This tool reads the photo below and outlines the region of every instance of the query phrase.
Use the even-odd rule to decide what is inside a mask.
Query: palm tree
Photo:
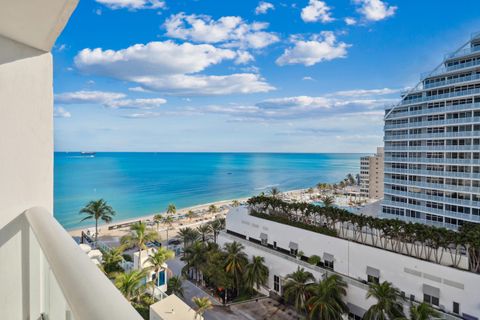
[[[163,216],[161,214],[157,214],[155,215],[154,215],[153,219],[155,223],[157,228],[157,233],[159,230],[159,225],[163,219]]]
[[[205,244],[199,241],[195,241],[195,242],[184,250],[185,254],[182,260],[186,262],[186,264],[182,270],[182,272],[185,276],[187,274],[193,278],[194,275],[197,282],[201,280],[201,270],[205,263],[206,259],[205,250],[206,252]],[[193,270],[193,276],[191,273]]]
[[[399,290],[393,286],[390,282],[385,281],[380,284],[375,284],[377,283],[370,284],[366,297],[368,299],[372,297],[377,300],[377,303],[371,306],[365,314],[363,318],[365,320],[387,320],[399,318],[404,316],[402,303],[400,301],[401,298]]]
[[[272,197],[277,198],[281,193],[279,189],[280,188],[274,187],[272,187],[269,192]]]
[[[201,234],[202,240],[202,242],[206,242],[207,238],[209,235],[211,231],[211,229],[210,225],[206,224],[204,224],[197,227],[197,231]]]
[[[176,214],[176,206],[172,203],[170,203],[167,207],[166,213],[169,214]]]
[[[119,246],[119,247],[104,251],[102,249],[102,267],[106,274],[110,276],[115,275],[116,272],[123,271],[121,267],[119,265],[120,262],[124,260],[123,256],[122,255],[124,250],[123,246]]]
[[[145,262],[146,263],[150,264],[149,269],[153,269],[155,273],[156,279],[158,279],[160,269],[163,268],[163,264],[168,260],[172,259],[176,256],[174,252],[163,247],[159,247],[153,254],[151,254]]]
[[[121,238],[121,243],[126,246],[130,247],[134,247],[138,248],[139,252],[138,269],[141,269],[141,264],[142,252],[147,249],[147,243],[159,239],[158,234],[154,231],[147,229],[147,225],[141,221],[136,223],[132,224],[130,228],[131,232],[129,235],[126,235]]]
[[[317,284],[312,285],[309,289],[311,296],[308,300],[307,303],[310,308],[309,317],[312,319],[335,320],[342,320],[344,314],[348,312],[348,308],[343,299],[345,297],[347,284],[337,275],[332,275]]]
[[[146,284],[142,284],[142,280],[147,276],[144,270],[134,270],[127,273],[122,273],[117,276],[115,280],[115,285],[119,290],[125,297],[130,303],[134,299],[138,299],[143,292],[146,288]]]
[[[190,210],[188,210],[186,214],[186,217],[191,221],[196,215],[194,211]]]
[[[286,281],[283,287],[285,299],[290,301],[293,300],[295,308],[300,311],[306,311],[306,304],[307,296],[309,289],[314,283],[315,278],[314,278],[313,274],[307,271],[303,268],[298,267],[296,271],[287,275],[286,277]]]
[[[178,235],[183,238],[184,245],[184,249],[185,249],[190,246],[189,245],[197,240],[198,240],[199,236],[200,236],[197,230],[193,229],[189,227],[184,227],[186,228],[180,228],[178,232]]]
[[[240,285],[241,277],[244,271],[244,269],[248,261],[247,256],[243,251],[244,247],[243,245],[235,241],[234,242],[225,244],[224,248],[226,252],[226,256],[225,271],[229,274],[233,276],[234,281],[236,290],[238,295],[240,295]]]
[[[115,213],[112,207],[108,205],[106,201],[102,199],[94,200],[89,202],[85,207],[80,210],[79,214],[86,214],[87,216],[80,221],[84,221],[90,219],[95,219],[95,244],[97,243],[98,233],[98,221],[99,219],[107,223],[111,222]]]
[[[218,208],[213,204],[211,205],[210,205],[208,209],[208,213],[214,215],[212,214],[216,214],[218,212]]]
[[[166,225],[166,236],[167,246],[168,248],[169,234],[169,230],[173,229],[172,228],[172,225],[174,221],[174,219],[171,215],[167,215],[163,217],[162,222],[162,223]]]
[[[194,302],[197,307],[197,309],[195,313],[195,319],[197,319],[197,317],[201,318],[205,311],[212,308],[212,303],[208,297],[195,297],[191,299]]]
[[[410,316],[411,320],[430,320],[434,318],[440,318],[440,314],[430,305],[424,302],[417,305],[412,305],[410,308]]]
[[[182,284],[183,286],[182,281],[179,276],[174,276],[168,279],[167,291],[167,294],[174,294],[178,296],[179,297],[184,297],[183,289]]]
[[[269,271],[268,267],[264,265],[265,260],[264,257],[258,256],[252,256],[252,262],[246,266],[245,279],[248,288],[253,289],[255,286],[258,291],[261,285],[265,285],[268,280]]]
[[[223,218],[218,218],[220,219],[216,219],[209,224],[209,226],[214,238],[214,242],[216,243],[218,234],[221,230],[225,229],[225,219]]]
[[[329,208],[333,206],[335,202],[335,198],[332,196],[327,196],[329,195],[322,197],[322,200],[324,207]]]

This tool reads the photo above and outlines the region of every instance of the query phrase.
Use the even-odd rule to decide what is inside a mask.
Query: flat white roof
[[[193,309],[175,295],[173,294],[150,306],[150,312],[152,312],[157,316],[155,317],[150,316],[150,319],[173,320],[184,320],[195,319],[195,314],[195,310]],[[197,317],[196,319],[203,320],[203,317]]]

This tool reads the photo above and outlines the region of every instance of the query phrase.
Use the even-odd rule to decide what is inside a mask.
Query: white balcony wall
[[[22,312],[27,312],[26,307],[22,302],[22,296],[30,294],[25,291],[27,287],[22,278],[22,268],[28,256],[22,254],[22,240],[26,240],[18,230],[18,222],[11,222],[25,210],[34,206],[43,206],[53,213],[53,97],[52,58],[50,53],[42,51],[0,36],[0,178],[0,284],[0,312],[3,319],[25,319]],[[21,290],[10,290],[15,287]]]

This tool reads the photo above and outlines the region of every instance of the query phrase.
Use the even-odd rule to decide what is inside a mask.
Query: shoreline
[[[118,245],[119,240],[123,235],[128,234],[130,229],[128,225],[122,226],[121,225],[139,221],[148,221],[150,226],[157,230],[162,240],[167,238],[170,239],[174,238],[180,228],[189,227],[196,227],[216,219],[220,216],[224,218],[231,207],[231,203],[236,200],[241,203],[249,199],[250,197],[243,198],[223,200],[195,205],[179,209],[173,216],[175,219],[168,231],[166,225],[160,222],[157,226],[153,224],[153,217],[158,214],[165,215],[165,211],[128,219],[124,219],[106,224],[100,224],[98,227],[99,239],[114,246]],[[281,192],[282,196],[290,200],[313,202],[312,197],[317,197],[321,194],[318,191],[311,194],[306,191],[310,188],[289,190]],[[81,237],[81,232],[89,230],[92,235],[95,231],[95,225],[66,230],[73,237]],[[339,206],[348,206],[348,196],[342,195],[335,196],[336,202]],[[184,216],[190,209],[197,214],[192,218],[188,218]],[[208,209],[211,205],[215,205],[218,210],[216,213],[209,213]],[[364,204],[368,205],[370,201]]]

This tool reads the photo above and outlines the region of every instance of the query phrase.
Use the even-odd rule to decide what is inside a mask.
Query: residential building
[[[45,1],[23,0],[19,1],[2,1],[0,15],[0,146],[1,153],[0,165],[0,319],[16,320],[33,319],[60,319],[93,320],[118,319],[138,320],[142,318],[115,287],[74,241],[53,216],[53,76],[51,48],[77,5],[77,0],[53,0]]]
[[[375,300],[366,298],[369,283],[388,281],[401,290],[405,298],[405,309],[406,313],[411,303],[426,302],[438,309],[444,319],[479,319],[480,309],[477,297],[480,284],[480,274],[448,266],[448,263],[438,263],[395,252],[344,238],[329,236],[290,225],[250,215],[248,207],[236,207],[229,212],[226,219],[226,232],[222,232],[218,238],[219,245],[235,241],[242,243],[248,256],[263,256],[269,269],[269,275],[267,287],[271,294],[282,294],[287,275],[295,271],[300,267],[312,273],[317,280],[332,274],[338,274],[348,284],[346,302],[349,308],[349,319],[361,319]],[[322,260],[321,265],[312,265],[303,259],[317,254]]]
[[[379,199],[383,198],[384,183],[383,179],[384,173],[384,154],[383,147],[377,147],[377,154],[361,157],[360,162],[360,193],[362,197],[373,199]]]
[[[454,52],[445,56],[443,62],[434,70],[421,76],[421,82],[414,88],[402,95],[401,101],[397,106],[387,108],[385,112],[385,166],[383,215],[414,222],[418,222],[451,228],[459,228],[465,221],[480,222],[480,34],[477,33],[463,46]]]
[[[189,306],[174,294],[173,294],[150,306],[150,313],[149,320],[179,320],[188,319],[204,320],[204,317],[196,313],[194,309]]]

